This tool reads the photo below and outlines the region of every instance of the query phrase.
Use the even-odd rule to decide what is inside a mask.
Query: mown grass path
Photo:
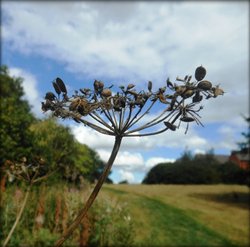
[[[135,224],[135,230],[136,234],[135,241],[135,246],[146,246],[153,247],[160,246],[164,247],[199,246],[209,247],[216,246],[223,246],[227,247],[232,246],[242,246],[241,244],[231,240],[226,236],[223,235],[212,229],[205,224],[198,221],[193,217],[190,216],[186,211],[164,202],[155,197],[143,195],[122,190],[119,190],[119,187],[115,187],[105,186],[102,195],[108,196],[119,201],[126,202],[129,208]]]

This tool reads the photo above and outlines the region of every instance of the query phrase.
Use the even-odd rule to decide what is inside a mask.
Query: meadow
[[[249,246],[249,190],[248,186],[229,185],[109,185],[105,184],[87,217],[82,223],[78,230],[63,245],[69,247],[78,246],[82,247],[87,246],[113,246],[157,247],[202,246],[206,247],[219,246]],[[52,187],[45,184],[40,187],[34,188],[29,198],[21,220],[10,241],[8,246],[51,246],[73,219],[90,192],[92,186],[86,186],[80,190],[60,184]],[[24,187],[11,187],[6,189],[2,196],[1,233],[2,241],[6,236],[14,221],[24,196]]]
[[[140,246],[249,246],[249,236],[250,232],[249,225],[249,188],[245,186],[231,185],[106,185],[100,195],[105,197],[109,196],[113,200],[123,201],[127,203],[136,226],[135,243]]]

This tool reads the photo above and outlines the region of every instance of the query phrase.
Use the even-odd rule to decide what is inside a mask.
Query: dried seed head
[[[197,81],[199,81],[203,80],[206,74],[206,69],[202,66],[200,66],[196,68],[195,73],[195,77]]]
[[[210,90],[212,87],[212,83],[210,81],[204,80],[202,81],[200,81],[197,86],[199,89],[206,90]]]

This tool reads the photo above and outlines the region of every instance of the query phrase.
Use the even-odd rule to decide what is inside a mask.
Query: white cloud
[[[24,93],[25,93],[24,98],[28,100],[29,103],[32,107],[32,112],[37,116],[41,116],[40,97],[37,88],[37,81],[36,77],[32,74],[19,68],[11,67],[13,68],[9,68],[9,72],[11,76],[15,77],[19,77],[23,78],[22,87],[23,85]]]
[[[114,167],[121,167],[125,168],[129,170],[133,170],[140,169],[144,166],[144,161],[143,156],[139,153],[124,151],[120,151],[122,152],[119,152],[116,158],[114,163]],[[101,149],[97,149],[97,151],[102,159],[105,161],[107,161],[110,155],[110,152],[106,150]]]
[[[244,121],[239,114],[248,114],[248,73],[249,59],[248,34],[249,30],[248,9],[249,3],[245,2],[142,2],[112,2],[108,3],[98,2],[25,2],[18,3],[4,1],[2,7],[3,18],[2,27],[2,40],[15,52],[38,54],[64,64],[67,69],[84,78],[106,80],[112,83],[135,82],[139,88],[145,87],[147,80],[152,80],[155,88],[160,87],[167,77],[185,76],[194,72],[195,67],[201,64],[207,68],[207,79],[222,86],[226,92],[224,96],[204,102],[204,110],[201,114],[204,123],[219,122],[231,126],[232,133],[231,137],[224,133],[223,137],[228,136],[221,142],[216,143],[217,147],[225,145],[229,148],[233,146],[233,135],[242,125]],[[145,150],[160,147],[175,147],[206,150],[210,147],[209,142],[199,135],[190,127],[188,134],[184,136],[185,126],[181,126],[178,131],[150,137],[138,138],[125,138],[120,151],[124,152]],[[114,137],[101,135],[86,127],[73,126],[73,131],[77,139],[93,148],[106,151],[112,149]],[[26,91],[32,105],[39,107],[41,103],[34,103],[37,99],[35,87],[29,86]],[[30,76],[29,81],[36,80]]]
[[[146,162],[146,166],[147,170],[148,170],[157,164],[162,163],[174,162],[175,160],[176,159],[172,159],[161,157],[153,157],[149,159]]]
[[[96,78],[109,80],[116,83],[127,82],[135,82],[143,87],[148,80],[154,81],[156,87],[161,85],[165,80],[167,76],[175,77],[193,73],[196,66],[203,64],[208,70],[207,78],[215,83],[220,83],[227,93],[222,97],[206,102],[203,117],[206,122],[221,121],[232,121],[241,113],[246,114],[248,110],[248,68],[249,64],[248,35],[249,26],[248,17],[248,2],[194,2],[156,2],[125,2],[121,3],[83,2],[41,2],[3,3],[3,17],[2,32],[3,40],[8,42],[12,49],[22,52],[39,54],[65,64],[67,68],[79,76],[86,76],[91,79]]]
[[[190,127],[188,132],[185,136],[184,134],[186,126],[182,125],[174,132],[170,131],[166,131],[165,133],[159,135],[143,137],[124,137],[122,143],[121,147],[121,151],[137,151],[148,150],[154,148],[161,147],[172,148],[176,147],[185,148],[187,145],[189,148],[208,147],[208,141],[204,138],[201,137]],[[94,149],[99,149],[107,151],[111,151],[115,140],[113,136],[109,136],[101,134],[88,127],[74,124],[71,127],[73,133],[78,141],[87,145]]]
[[[135,182],[135,178],[132,172],[126,171],[122,169],[118,171],[118,172],[120,176],[120,180],[122,181],[126,180],[130,183],[131,183]]]

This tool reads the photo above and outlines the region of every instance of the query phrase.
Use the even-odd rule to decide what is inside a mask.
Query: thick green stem
[[[3,244],[3,247],[7,246],[8,243],[16,227],[20,220],[22,215],[30,193],[31,187],[32,185],[30,184],[25,194],[24,200],[19,212],[13,225],[8,235]]]
[[[107,177],[115,159],[119,150],[122,139],[122,137],[120,136],[116,136],[115,142],[109,159],[105,167],[103,172],[100,177],[94,189],[88,199],[84,207],[80,211],[78,215],[68,228],[63,234],[57,241],[54,246],[57,247],[62,246],[62,245],[70,236],[73,232],[79,225],[87,213],[89,209],[95,200],[103,184]]]

